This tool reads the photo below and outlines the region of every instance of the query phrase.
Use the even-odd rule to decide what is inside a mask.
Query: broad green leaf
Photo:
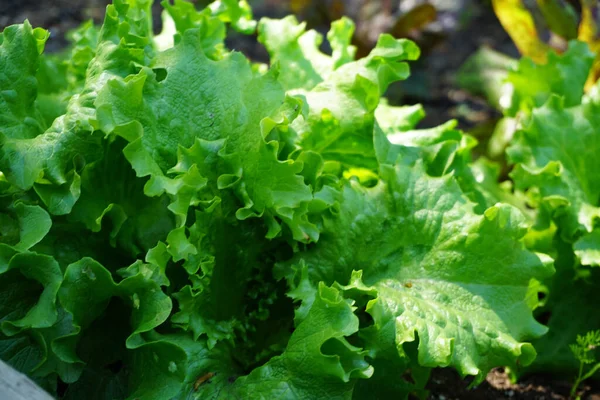
[[[0,334],[0,358],[18,371],[29,375],[34,369],[38,365],[42,362],[43,356],[43,351],[36,342],[26,335],[19,335],[10,337]]]
[[[62,276],[59,266],[51,257],[32,253],[16,253],[10,257],[8,263],[4,264],[4,257],[11,251],[6,245],[1,245],[0,251],[2,252],[3,265],[0,265],[3,299],[3,309],[0,313],[2,321],[0,327],[5,335],[13,335],[25,329],[34,328],[46,328],[52,326],[57,320],[56,300],[58,289],[62,280]],[[16,285],[20,285],[20,290],[16,290]]]
[[[418,160],[423,160],[428,174],[432,176],[441,176],[452,172],[465,195],[472,201],[476,203],[475,212],[481,214],[488,208],[501,201],[517,206],[520,210],[525,210],[524,203],[509,193],[510,187],[501,188],[498,183],[498,171],[494,171],[495,166],[482,159],[472,163],[471,149],[477,145],[477,141],[473,138],[460,132],[456,129],[457,121],[450,121],[437,127],[426,129],[412,129],[423,115],[422,108],[413,106],[405,107],[392,107],[383,103],[377,108],[378,125],[375,129],[374,143],[378,161],[383,164],[393,164],[400,162],[410,164]]]
[[[171,346],[176,353],[183,352],[184,356],[178,364],[186,374],[182,382],[172,382],[170,390],[178,391],[175,395],[171,394],[172,399],[182,400],[206,398],[216,398],[220,392],[226,392],[238,376],[244,374],[235,363],[233,354],[232,347],[225,344],[221,344],[215,347],[209,347],[204,339],[194,340],[190,335],[178,333],[174,334],[160,335],[154,332],[148,335],[149,339],[158,344]],[[140,365],[140,373],[143,378],[144,365]]]
[[[62,324],[64,314],[58,306],[57,296],[62,280],[62,272],[57,262],[50,256],[28,252],[20,253],[6,245],[0,244],[0,295],[2,306],[0,306],[0,337],[12,347],[17,341],[23,346],[17,354],[4,353],[1,357],[18,357],[12,361],[19,368],[27,368],[23,371],[40,379],[56,372],[64,382],[72,382],[77,379],[81,371],[80,366],[73,366],[58,359],[51,346],[56,334],[65,328],[69,331],[69,325]],[[21,359],[32,356],[33,360]]]
[[[186,375],[186,355],[183,349],[170,343],[158,341],[149,343],[133,351],[130,361],[131,369],[128,385],[131,389],[128,399],[160,400],[165,399],[169,399],[176,395],[181,389]]]
[[[68,386],[62,398],[69,400],[84,398],[103,400],[126,399],[157,399],[172,398],[183,388],[188,362],[185,351],[179,346],[164,340],[156,340],[156,334],[152,333],[140,348],[128,349],[125,345],[129,330],[128,316],[123,310],[127,308],[124,302],[114,297],[109,303],[105,311],[81,334],[77,344],[77,353],[85,364],[85,368],[79,379]]]
[[[414,343],[407,344],[400,347],[396,345],[395,325],[393,320],[389,320],[385,325],[373,324],[367,313],[367,309],[372,301],[376,301],[377,291],[372,287],[367,287],[362,281],[362,271],[352,271],[349,284],[344,286],[338,284],[334,285],[343,290],[344,295],[355,300],[356,313],[359,318],[361,329],[359,333],[360,343],[369,353],[369,358],[373,360],[374,374],[370,379],[358,381],[353,392],[353,399],[360,399],[366,397],[379,399],[388,398],[408,399],[410,394],[417,397],[424,397],[427,393],[425,386],[429,378],[430,368],[422,367],[416,362],[418,349]]]
[[[35,205],[27,205],[22,202],[18,202],[10,205],[6,212],[0,213],[0,220],[2,225],[0,229],[0,242],[14,246],[14,250],[24,251],[29,249],[43,239],[49,231],[52,224],[50,217],[46,211],[40,207]]]
[[[157,283],[149,279],[141,273],[126,278],[117,284],[113,279],[108,270],[92,259],[84,258],[68,267],[60,291],[60,297],[61,303],[66,310],[73,315],[73,323],[84,329],[89,326],[105,309],[112,297],[121,297],[128,303],[131,310],[131,318],[132,332],[127,339],[127,348],[136,348],[143,345],[140,334],[151,330],[166,320],[172,308],[172,303],[170,298],[164,294]]]
[[[478,383],[493,366],[503,365],[528,364],[536,357],[533,347],[524,341],[541,335],[547,330],[533,319],[527,300],[530,277],[544,278],[550,274],[553,269],[527,250],[519,240],[525,233],[520,214],[509,206],[499,205],[488,209],[479,217],[451,177],[431,178],[424,174],[421,166],[382,166],[382,182],[369,190],[351,182],[345,186],[338,211],[324,214],[323,231],[319,243],[314,247],[296,254],[292,261],[281,266],[280,273],[289,275],[290,264],[306,263],[312,281],[345,282],[353,269],[362,270],[364,283],[377,291],[378,297],[366,306],[376,325],[383,327],[393,320],[397,347],[419,339],[418,364],[429,367],[453,366],[463,375],[475,375]],[[347,232],[342,237],[336,232]]]

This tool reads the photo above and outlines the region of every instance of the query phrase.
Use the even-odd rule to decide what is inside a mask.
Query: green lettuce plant
[[[585,44],[571,41],[568,51],[561,56],[549,54],[547,63],[539,65],[525,58],[509,73],[507,82],[513,87],[513,99],[511,111],[518,119],[517,129],[507,150],[508,161],[514,166],[510,175],[517,190],[526,193],[527,202],[534,211],[527,240],[528,248],[551,255],[555,259],[556,275],[543,283],[548,289],[544,307],[538,310],[540,318],[549,325],[549,333],[534,344],[540,355],[530,370],[568,374],[576,373],[578,365],[569,348],[569,344],[575,342],[577,335],[600,328],[600,321],[594,312],[600,278],[596,269],[600,262],[598,249],[600,245],[597,228],[598,188],[598,161],[594,154],[600,133],[598,83],[584,94],[584,88],[594,57]]]
[[[595,311],[598,300],[599,273],[596,267],[600,264],[600,236],[598,229],[599,184],[597,171],[600,165],[595,154],[600,136],[600,121],[598,115],[600,102],[598,81],[592,80],[596,55],[585,42],[571,41],[563,54],[559,55],[551,51],[544,55],[544,63],[524,58],[515,63],[502,61],[504,72],[495,72],[490,97],[505,114],[504,122],[492,135],[488,156],[500,159],[506,154],[510,179],[500,185],[512,188],[510,193],[499,191],[488,191],[492,199],[520,203],[528,209],[525,213],[531,225],[524,241],[529,249],[550,255],[555,261],[556,275],[541,282],[544,294],[543,307],[536,309],[537,319],[547,324],[550,332],[533,343],[539,354],[536,361],[525,371],[551,373],[561,376],[573,376],[579,372],[575,389],[583,377],[578,360],[568,346],[587,332],[597,331],[600,327],[600,321]],[[461,78],[470,84],[468,70],[484,70],[493,59],[488,52],[482,52],[467,65]],[[592,370],[587,379],[597,372]]]
[[[188,2],[164,3],[165,32],[153,36],[149,0],[114,0],[100,29],[87,23],[72,35],[73,46],[63,55],[44,56],[43,49],[48,33],[27,23],[6,28],[0,37],[0,358],[24,372],[59,398],[162,399],[351,399],[423,396],[431,367],[452,367],[478,385],[493,366],[510,366],[514,371],[531,363],[537,354],[530,342],[548,330],[533,318],[542,281],[554,273],[550,257],[525,249],[527,227],[523,200],[495,185],[496,170],[491,165],[471,162],[470,150],[476,141],[457,130],[453,121],[433,129],[415,129],[424,112],[420,106],[394,107],[382,97],[390,83],[409,77],[408,62],[420,56],[415,43],[383,35],[369,55],[356,61],[350,41],[354,24],[345,18],[334,23],[328,35],[333,54],[319,52],[322,37],[291,18],[255,22],[245,1],[222,0],[199,12]],[[257,34],[273,60],[270,66],[255,64],[224,45],[227,28]]]

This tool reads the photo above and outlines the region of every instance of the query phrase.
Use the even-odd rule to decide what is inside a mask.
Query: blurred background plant
[[[510,37],[518,51],[518,55],[524,57],[520,62],[513,54],[486,46],[482,47],[467,59],[455,75],[455,81],[458,86],[473,95],[480,96],[492,107],[502,113],[503,117],[475,127],[472,134],[480,139],[480,153],[501,164],[504,178],[509,169],[505,160],[505,149],[518,127],[520,113],[542,104],[529,104],[522,102],[522,98],[533,98],[534,91],[547,92],[541,85],[553,85],[566,78],[562,73],[551,68],[537,68],[536,65],[545,65],[550,57],[560,57],[569,48],[569,42],[576,40],[585,43],[596,57],[585,85],[585,91],[589,90],[600,77],[600,3],[596,0],[491,0],[491,5],[500,23]],[[515,70],[526,71],[531,79],[520,78],[510,72]]]
[[[545,63],[549,52],[553,51],[560,54],[566,50],[568,41],[576,39],[586,43],[597,56],[585,87],[589,88],[600,76],[600,58],[598,54],[600,50],[600,3],[596,0],[576,0],[572,1],[560,0],[492,0],[493,7],[501,23],[512,39],[522,56],[527,56],[537,63]]]

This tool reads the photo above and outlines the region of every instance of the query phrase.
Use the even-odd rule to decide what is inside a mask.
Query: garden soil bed
[[[571,387],[571,382],[567,380],[559,380],[548,376],[536,375],[526,377],[516,384],[511,383],[506,373],[499,369],[491,371],[484,382],[476,388],[469,389],[468,381],[462,380],[455,371],[448,369],[435,369],[427,386],[430,391],[429,400],[498,400],[502,399],[513,400],[568,400]],[[579,393],[584,400],[600,400],[600,387],[583,384]]]

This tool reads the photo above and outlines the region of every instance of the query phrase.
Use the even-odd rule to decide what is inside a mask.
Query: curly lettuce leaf
[[[84,258],[79,261],[68,266],[60,292],[61,303],[66,310],[73,315],[74,324],[84,329],[96,318],[100,315],[112,297],[117,296],[124,298],[129,302],[132,310],[131,321],[133,331],[127,339],[126,345],[130,348],[135,348],[143,343],[140,337],[141,333],[151,330],[166,320],[170,313],[172,306],[171,299],[163,293],[158,284],[141,273],[127,277],[117,284],[113,279],[109,271],[92,259]]]
[[[45,42],[49,36],[48,32],[39,28],[33,29],[29,22],[25,21],[23,25],[14,25],[5,29],[0,37],[0,85],[2,92],[0,99],[0,121],[1,131],[0,142],[3,146],[12,139],[31,139],[42,133],[46,127],[43,119],[35,104],[37,92],[37,83],[36,74]],[[11,170],[5,167],[1,169],[6,176],[11,176]]]
[[[355,168],[363,168],[377,170],[377,162],[373,141],[375,121],[375,114],[380,98],[391,83],[407,78],[409,71],[408,64],[403,60],[413,60],[419,57],[419,50],[413,42],[406,40],[398,40],[388,35],[382,35],[376,46],[367,57],[354,62],[346,63],[335,70],[328,78],[304,94],[309,105],[309,115],[296,119],[292,125],[298,135],[298,144],[302,149],[317,152],[327,161],[339,163],[344,169]]]
[[[598,200],[600,196],[600,180],[595,172],[598,167],[598,161],[594,151],[599,145],[600,124],[597,99],[587,98],[581,106],[567,108],[563,99],[554,96],[543,107],[533,110],[530,119],[518,133],[513,144],[508,150],[509,159],[517,165],[511,174],[518,188],[533,190],[541,211],[540,219],[547,215],[553,219],[560,228],[564,239],[575,244],[576,253],[588,265],[599,265],[600,261],[596,250],[600,244],[594,231],[596,218],[599,214],[598,207]]]
[[[62,279],[62,272],[57,262],[51,256],[29,252],[28,250],[43,239],[49,231],[52,223],[47,212],[37,205],[28,205],[18,200],[5,207],[0,214],[1,225],[0,232],[0,274],[4,301],[2,302],[3,308],[0,312],[0,328],[4,334],[12,336],[27,328],[44,328],[52,326],[56,321],[57,316],[56,305],[56,298]],[[21,286],[21,290],[16,289],[15,285]]]
[[[85,82],[87,69],[90,63],[94,58],[98,44],[100,33],[98,29],[93,23],[93,21],[87,21],[68,35],[72,43],[72,47],[68,58],[67,65],[66,78],[69,84],[73,88],[80,88]]]
[[[265,236],[265,228],[260,224],[241,224],[234,219],[232,224],[231,216],[223,215],[223,211],[218,205],[214,210],[203,212],[196,212],[196,223],[190,227],[190,243],[196,254],[189,256],[184,265],[191,278],[192,283],[183,287],[179,292],[172,294],[179,306],[179,310],[170,318],[174,325],[193,333],[195,340],[202,335],[206,335],[208,345],[212,347],[219,341],[233,338],[235,334],[234,329],[244,329],[243,324],[253,322],[253,312],[266,312],[268,318],[268,307],[263,307],[260,303],[267,305],[276,302],[277,291],[273,288],[272,283],[260,276],[262,271],[268,276],[269,263],[264,260],[264,253],[268,244],[255,239]],[[253,240],[255,244],[250,250],[243,244]],[[255,304],[258,308],[253,311]]]
[[[37,205],[30,205],[23,202],[26,198],[18,198],[7,205],[2,204],[0,238],[0,297],[2,301],[0,308],[0,338],[6,347],[2,350],[2,356],[18,369],[39,379],[48,375],[50,371],[58,374],[64,382],[70,382],[77,379],[79,371],[58,359],[50,347],[56,332],[63,328],[63,317],[58,300],[58,293],[62,280],[62,268],[52,256],[29,251],[41,242],[51,229],[52,222],[47,212]],[[40,379],[40,383],[49,383]]]
[[[482,157],[468,165],[471,175],[466,179],[462,180],[458,177],[461,187],[471,200],[478,203],[477,211],[482,211],[498,203],[506,203],[518,208],[521,213],[526,217],[528,222],[535,221],[535,211],[528,207],[528,199],[525,193],[515,189],[512,181],[501,181],[501,165]]]
[[[569,107],[580,104],[584,91],[584,87],[594,60],[594,55],[585,43],[576,41],[571,41],[565,54],[559,55],[552,51],[548,53],[548,58],[545,64],[537,64],[529,58],[525,57],[521,59],[515,69],[508,72],[507,80],[512,86],[512,93],[510,93],[510,100],[500,99],[500,105],[504,108],[507,115],[514,116],[520,110],[529,112],[534,108],[542,106],[552,94],[564,97],[565,106]]]
[[[432,176],[440,176],[452,173],[466,196],[477,205],[474,210],[479,214],[500,201],[516,206],[527,215],[524,203],[510,193],[510,187],[499,184],[497,166],[481,158],[473,163],[471,151],[478,143],[474,138],[456,129],[457,121],[453,120],[433,128],[423,129],[415,129],[416,124],[425,116],[422,107],[418,105],[401,107],[391,106],[383,101],[376,110],[377,125],[374,132],[374,146],[378,161],[383,164],[412,163],[418,160],[423,160],[428,174]]]
[[[197,28],[200,32],[200,42],[207,57],[213,59],[221,59],[226,53],[224,41],[226,36],[226,25],[222,19],[214,16],[208,8],[198,12],[193,4],[187,1],[177,0],[172,4],[166,1],[160,3],[164,6],[163,21],[165,25],[161,34],[154,38],[160,50],[163,51],[173,47],[176,41],[180,41],[180,35],[188,29]]]
[[[85,84],[87,68],[90,62],[94,58],[98,42],[99,30],[92,21],[88,21],[66,35],[70,43],[70,49],[57,53],[41,55],[36,77],[38,85],[38,91],[36,101],[37,106],[44,118],[46,126],[50,126],[55,119],[66,113],[69,100],[72,96],[80,92]]]
[[[386,135],[408,131],[416,128],[417,124],[425,117],[425,112],[422,105],[418,104],[409,106],[395,106],[389,105],[387,98],[382,98],[375,112],[375,116],[380,128],[381,128]]]
[[[225,22],[230,23],[233,28],[242,33],[247,34],[253,34],[256,28],[256,21],[253,20],[251,8],[246,0],[218,0],[211,3],[207,8],[215,16]]]
[[[225,49],[227,26],[249,34],[256,28],[246,1],[221,0],[200,11],[185,1],[163,3],[172,24],[157,38],[152,37],[150,0],[117,0],[109,8],[100,31],[88,23],[74,33],[71,60],[40,56],[46,34],[25,24],[7,29],[0,37],[0,82],[5,106],[0,113],[0,217],[0,356],[31,375],[61,399],[96,398],[182,399],[199,398],[344,398],[424,396],[430,367],[451,366],[479,381],[492,366],[528,364],[535,353],[526,341],[545,331],[531,316],[543,278],[552,271],[537,256],[524,250],[522,216],[510,206],[492,204],[501,194],[492,183],[495,171],[473,167],[470,153],[475,141],[457,130],[453,121],[433,129],[415,129],[424,112],[419,106],[395,107],[380,98],[391,83],[409,76],[406,61],[419,57],[415,43],[383,35],[369,56],[354,62],[353,24],[345,18],[334,23],[328,35],[332,56],[319,52],[320,37],[291,19],[262,21],[258,34],[273,57],[271,69],[254,66],[240,54]],[[41,95],[69,96],[53,109]]]
[[[64,59],[64,55],[60,54],[46,55],[42,54],[36,75],[38,86],[38,91],[36,101],[36,106],[44,120],[44,126],[50,126],[56,118],[64,114],[66,110],[69,98],[73,94],[68,90],[67,71],[68,66]]]
[[[168,176],[169,170],[177,164],[177,154],[179,147],[189,148],[199,139],[210,141],[225,139],[223,149],[218,152],[224,163],[217,181],[219,190],[233,188],[243,206],[236,211],[238,219],[264,216],[270,225],[269,238],[278,235],[281,229],[278,220],[283,221],[292,231],[296,240],[316,240],[319,234],[306,218],[307,204],[313,198],[310,189],[299,174],[303,166],[290,160],[280,161],[277,157],[278,142],[266,139],[273,130],[285,128],[298,112],[298,106],[288,112],[285,94],[276,80],[276,70],[258,78],[253,75],[249,64],[241,54],[233,53],[222,60],[216,61],[207,58],[199,41],[200,30],[192,29],[185,32],[181,41],[175,47],[157,55],[152,66],[166,71],[166,77],[159,81],[152,71],[145,69],[127,79],[111,81],[96,102],[100,114],[99,121],[103,131],[124,137],[129,143],[123,151],[139,177],[150,176],[144,192],[151,197],[166,192],[175,197],[179,196],[180,189],[174,180]],[[196,190],[203,187],[202,177],[195,173]],[[166,104],[164,98],[179,98],[182,102]]]
[[[85,366],[81,380],[68,389],[73,392],[65,397],[70,398],[88,385],[108,384],[102,380],[106,367],[117,362],[127,362],[130,372],[126,375],[112,377],[123,381],[121,389],[131,398],[161,399],[175,395],[185,376],[185,355],[182,350],[169,344],[145,339],[143,335],[165,322],[171,313],[172,301],[161,289],[158,282],[139,265],[131,266],[122,272],[124,279],[116,283],[108,270],[92,259],[84,258],[67,267],[59,294],[61,304],[72,319],[70,331],[54,339],[53,348],[62,360]],[[111,349],[108,353],[98,353],[98,348],[103,343]],[[105,326],[111,326],[109,334],[105,332]],[[105,341],[112,337],[113,343]],[[92,375],[95,370],[98,376]]]
[[[196,28],[200,30],[200,41],[207,57],[213,59],[220,59],[228,53],[224,43],[228,24],[238,31],[245,34],[251,34],[255,31],[256,23],[252,18],[252,11],[248,4],[245,0],[240,1],[236,0],[214,1],[207,7],[198,11],[193,3],[183,0],[175,0],[172,5],[170,1],[161,1],[164,10],[162,15],[163,25],[163,31],[154,38],[157,48],[162,51],[172,48],[180,39],[182,34],[189,29]]]
[[[52,214],[67,214],[80,196],[80,178],[78,173],[84,163],[95,161],[102,152],[100,143],[101,139],[91,123],[95,116],[94,102],[97,92],[110,79],[116,76],[125,76],[134,71],[133,61],[142,64],[147,61],[147,55],[151,25],[149,10],[151,2],[142,0],[131,5],[122,1],[118,1],[108,7],[105,21],[100,33],[100,41],[94,58],[89,63],[86,82],[81,93],[72,97],[69,102],[66,114],[56,119],[48,130],[29,131],[27,135],[13,133],[9,136],[4,132],[0,149],[0,167],[8,181],[20,188],[26,190],[34,186],[39,195],[46,204]],[[35,93],[28,89],[16,93],[30,103],[35,102]],[[33,48],[34,35],[31,31],[27,36],[28,46]],[[33,58],[24,63],[37,68],[37,60]],[[25,81],[35,82],[35,77]],[[22,118],[23,121],[29,123],[27,118]],[[4,46],[11,43],[5,40]]]
[[[347,300],[335,287],[328,287],[321,283],[318,287],[314,302],[304,321],[299,324],[292,335],[284,352],[279,356],[274,357],[265,364],[253,370],[249,375],[238,378],[226,391],[214,385],[203,386],[198,398],[248,398],[267,399],[271,398],[302,399],[316,398],[331,399],[351,399],[353,387],[358,379],[366,379],[372,375],[373,369],[365,359],[367,352],[350,344],[346,338],[359,330],[359,320],[353,312],[352,300]]]
[[[262,18],[258,26],[258,40],[265,45],[270,55],[270,60],[272,64],[278,63],[281,68],[281,73],[278,79],[287,91],[296,89],[311,90],[318,84],[328,79],[334,70],[347,63],[353,61],[356,49],[350,42],[354,31],[354,24],[351,20],[344,18],[333,22],[327,36],[333,52],[332,57],[323,53],[318,49],[323,40],[322,35],[313,30],[306,31],[306,22],[299,23],[293,15],[282,19]]]
[[[311,281],[346,282],[352,270],[362,270],[364,283],[378,292],[377,299],[369,303],[367,310],[381,329],[390,323],[395,325],[395,342],[397,346],[418,340],[418,361],[423,367],[453,366],[463,375],[475,375],[478,383],[493,366],[524,364],[532,362],[536,354],[531,344],[522,342],[544,334],[546,329],[533,319],[527,297],[531,277],[544,278],[552,273],[552,268],[534,254],[527,251],[519,240],[526,232],[521,215],[509,206],[499,205],[490,208],[480,217],[473,212],[473,205],[464,198],[460,189],[451,177],[432,178],[424,174],[422,166],[409,167],[400,164],[395,167],[382,165],[382,182],[369,190],[353,182],[345,185],[338,209],[324,214],[322,238],[315,246],[296,254],[291,261],[280,266],[280,273],[289,277],[293,265],[306,264]]]
[[[77,345],[77,354],[86,365],[78,379],[67,386],[60,398],[68,400],[82,398],[107,399],[127,399],[131,398],[148,399],[156,399],[173,398],[182,387],[185,377],[187,362],[186,355],[183,349],[168,342],[155,340],[154,335],[149,336],[144,345],[135,349],[127,349],[125,345],[129,327],[127,315],[122,309],[127,307],[122,300],[116,298],[110,301],[104,313],[98,317],[90,327],[82,333]]]
[[[98,232],[104,227],[110,228],[109,236],[113,246],[117,246],[132,255],[145,254],[160,241],[165,239],[170,231],[175,227],[174,215],[168,208],[169,200],[166,195],[151,198],[144,195],[143,188],[146,181],[137,177],[122,153],[124,145],[122,140],[105,143],[105,147],[102,158],[87,165],[81,175],[81,196],[69,215],[70,220],[84,223],[87,228],[94,232]]]
[[[31,376],[31,371],[33,371],[38,364],[42,362],[43,356],[43,349],[31,338],[25,335],[23,335],[8,337],[0,333],[0,358],[15,369]],[[32,378],[41,386],[44,384],[34,377]]]

